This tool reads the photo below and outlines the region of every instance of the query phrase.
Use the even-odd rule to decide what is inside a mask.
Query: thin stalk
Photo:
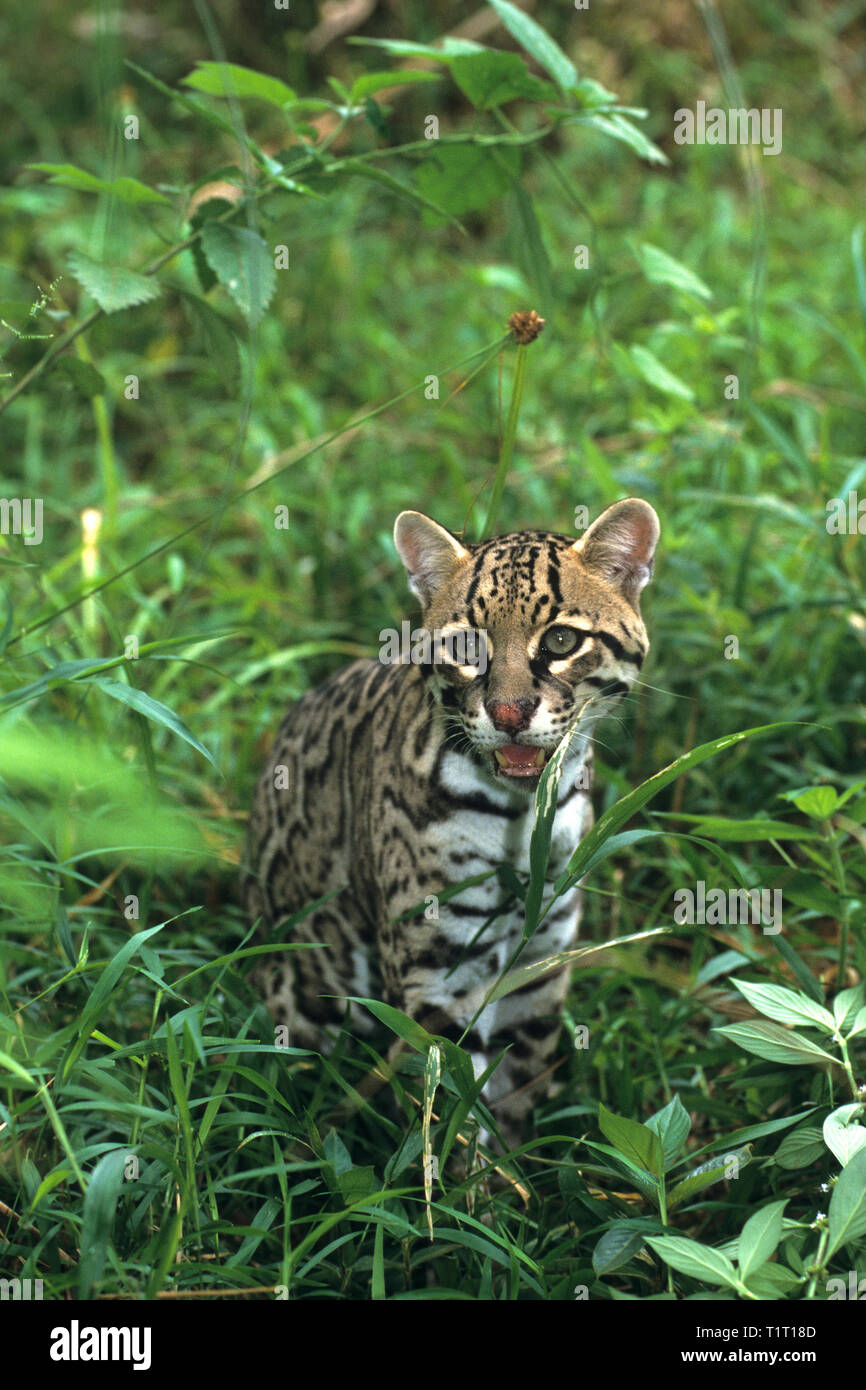
[[[513,451],[525,381],[527,356],[527,344],[518,344],[517,350],[509,411],[492,493],[483,531],[483,537],[491,536],[496,523]]]

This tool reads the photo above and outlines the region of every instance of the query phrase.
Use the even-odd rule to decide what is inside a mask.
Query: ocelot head
[[[411,588],[422,604],[423,626],[431,641],[418,659],[436,697],[461,735],[454,742],[498,779],[533,790],[551,754],[568,730],[578,728],[568,755],[578,757],[581,737],[622,699],[636,679],[649,645],[639,608],[639,594],[651,576],[659,526],[655,510],[645,501],[631,498],[612,505],[577,539],[547,532],[521,531],[468,546],[425,514],[404,510],[395,523],[395,544],[405,566]]]

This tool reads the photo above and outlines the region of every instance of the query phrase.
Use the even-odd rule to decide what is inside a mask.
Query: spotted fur
[[[449,898],[449,888],[506,862],[525,874],[540,766],[569,730],[576,729],[561,778],[549,869],[556,876],[592,823],[590,793],[593,726],[619,703],[636,678],[649,646],[637,599],[650,575],[659,522],[647,503],[632,498],[609,508],[577,542],[562,535],[526,530],[468,546],[420,512],[402,512],[395,526],[395,543],[422,608],[424,629],[446,634],[441,653],[422,664],[358,661],[303,697],[287,714],[257,786],[249,823],[244,889],[248,915],[272,938],[282,936],[285,919],[321,896],[336,894],[291,928],[292,940],[326,945],[263,958],[256,980],[275,1019],[289,1025],[292,1043],[320,1047],[344,1015],[346,995],[379,997],[418,1019],[435,1014],[436,1030],[457,1037],[508,959],[522,931],[522,913],[494,874]],[[517,1138],[555,1048],[569,974],[561,968],[485,1008],[466,1041],[479,1072],[504,1043],[512,1045],[484,1093],[507,1137]],[[580,889],[574,888],[557,901],[520,960],[527,964],[573,947],[580,917]],[[458,666],[467,653],[450,639],[470,628],[484,634],[484,660]],[[354,1005],[353,1027],[364,1030],[370,1017]]]

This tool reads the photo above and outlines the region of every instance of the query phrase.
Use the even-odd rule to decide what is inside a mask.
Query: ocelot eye
[[[565,657],[573,652],[577,646],[580,635],[575,629],[565,626],[556,626],[549,629],[544,635],[541,642],[541,649],[548,655],[555,658]]]

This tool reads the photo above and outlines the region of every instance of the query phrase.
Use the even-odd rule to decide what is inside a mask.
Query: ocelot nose
[[[486,708],[490,718],[497,730],[514,734],[527,728],[538,702],[528,698],[521,698],[510,702],[492,701],[486,702]]]

